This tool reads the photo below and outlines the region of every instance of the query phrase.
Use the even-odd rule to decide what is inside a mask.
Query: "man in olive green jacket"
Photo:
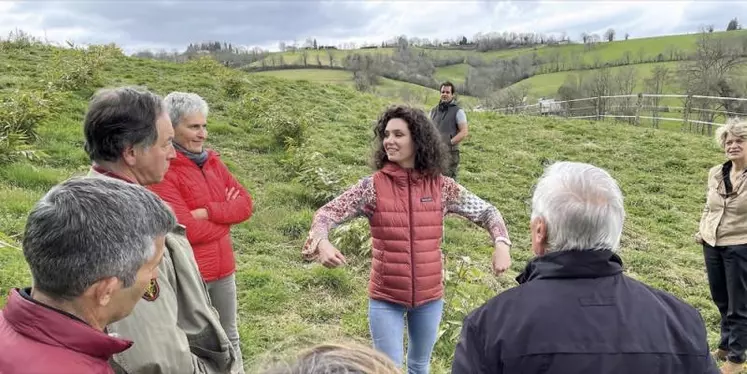
[[[126,351],[115,356],[110,362],[116,373],[139,374],[244,373],[240,361],[220,323],[218,315],[211,303],[194,258],[191,246],[186,237],[184,226],[179,226],[166,237],[166,250],[158,269],[158,277],[152,280],[150,286],[130,316],[108,326],[108,333],[112,333],[133,341],[134,345]],[[93,163],[88,175],[106,178],[114,178],[146,186],[160,181],[168,170],[169,161],[176,156],[172,144],[173,128],[160,96],[131,88],[98,91],[91,101],[84,123],[85,148]]]

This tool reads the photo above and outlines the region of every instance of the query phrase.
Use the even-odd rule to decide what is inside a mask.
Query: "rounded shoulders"
[[[709,175],[715,174],[719,172],[723,169],[724,164],[722,163],[723,164],[718,164],[714,166],[712,166],[709,170]]]

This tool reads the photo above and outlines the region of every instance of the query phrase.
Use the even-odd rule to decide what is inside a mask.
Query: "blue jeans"
[[[386,354],[398,367],[402,367],[403,357],[403,335],[406,315],[407,320],[408,334],[407,364],[408,374],[429,374],[431,354],[437,339],[439,326],[441,320],[443,307],[443,299],[433,301],[415,308],[409,309],[404,306],[384,301],[369,299],[369,322],[374,348]]]

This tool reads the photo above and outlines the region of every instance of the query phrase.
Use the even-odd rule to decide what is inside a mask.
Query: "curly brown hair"
[[[423,174],[434,176],[441,174],[447,168],[449,155],[439,131],[423,110],[406,105],[394,105],[386,109],[380,116],[374,128],[374,152],[372,161],[373,167],[377,170],[381,169],[389,160],[383,145],[385,129],[389,121],[396,118],[404,120],[408,125],[414,145],[413,150],[415,155],[414,164],[414,169]]]

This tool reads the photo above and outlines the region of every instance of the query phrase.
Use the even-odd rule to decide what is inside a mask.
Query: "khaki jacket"
[[[239,366],[236,355],[220,323],[218,314],[211,302],[197,266],[183,226],[179,226],[166,236],[166,248],[156,282],[152,284],[129,316],[108,326],[107,331],[134,342],[131,348],[113,357],[111,364],[116,373],[137,374],[188,374],[239,373],[244,371]],[[110,178],[91,169],[88,176]]]
[[[738,177],[730,195],[726,196],[726,189],[722,172],[725,164],[721,164],[710,169],[708,177],[708,187],[706,203],[703,210],[698,233],[695,237],[701,239],[706,243],[712,246],[747,245],[747,195],[747,174],[743,173]]]

